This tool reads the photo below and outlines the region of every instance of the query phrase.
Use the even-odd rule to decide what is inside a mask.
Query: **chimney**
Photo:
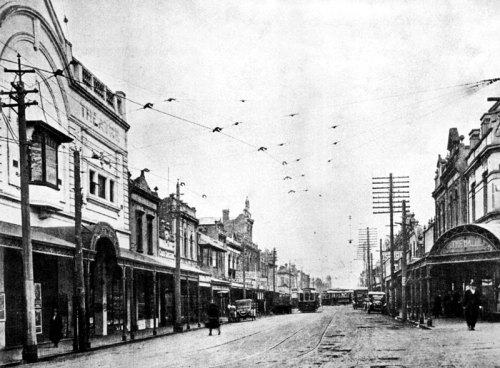
[[[229,219],[229,209],[225,209],[221,212],[223,213],[222,216],[222,220],[223,224],[227,222]]]
[[[470,133],[469,132],[470,148],[471,150],[475,148],[479,142],[480,140],[480,129],[472,129]]]

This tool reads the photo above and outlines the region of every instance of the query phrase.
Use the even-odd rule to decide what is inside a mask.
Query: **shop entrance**
[[[96,243],[96,257],[90,268],[90,277],[92,285],[90,292],[90,306],[89,311],[91,331],[96,335],[107,335],[117,329],[121,328],[122,318],[123,292],[121,282],[122,270],[117,263],[114,245],[109,239],[102,237]]]

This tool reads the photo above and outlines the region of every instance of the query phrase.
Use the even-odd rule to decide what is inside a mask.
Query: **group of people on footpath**
[[[458,292],[453,293],[449,292],[442,298],[438,292],[434,300],[433,312],[434,318],[438,318],[443,315],[447,317],[460,317],[464,316],[469,330],[475,330],[475,327],[482,308],[480,292],[478,288],[479,285],[477,281],[472,280],[470,284],[466,289],[466,290],[462,297]]]

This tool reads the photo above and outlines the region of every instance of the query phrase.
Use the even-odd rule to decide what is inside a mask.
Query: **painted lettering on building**
[[[477,252],[490,251],[494,250],[493,246],[485,239],[481,237],[477,236],[467,235],[469,236],[463,236],[453,239],[446,244],[445,245],[440,253],[443,254],[449,254],[464,253]]]
[[[88,123],[94,128],[110,140],[117,143],[122,144],[122,136],[120,133],[120,131],[113,122],[98,115],[96,111],[82,103],[81,104],[81,115],[82,119]]]

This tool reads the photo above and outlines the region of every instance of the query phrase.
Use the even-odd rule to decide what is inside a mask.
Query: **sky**
[[[280,264],[292,262],[315,277],[332,276],[334,286],[355,286],[363,263],[355,258],[359,229],[376,228],[379,239],[388,235],[389,216],[372,214],[372,177],[410,176],[410,208],[423,226],[434,216],[433,187],[438,154],[445,156],[449,128],[456,127],[467,145],[470,129],[478,128],[481,115],[492,105],[485,99],[499,94],[499,84],[486,85],[475,82],[500,77],[496,61],[499,53],[500,4],[494,1],[277,1],[171,0],[167,1],[97,0],[52,0],[67,39],[73,44],[73,55],[110,88],[126,92],[128,98],[139,103],[127,102],[129,168],[135,178],[144,167],[150,169],[146,177],[151,187],[157,186],[162,197],[174,191],[177,178],[185,183],[182,199],[197,209],[197,217],[222,217],[222,209],[229,209],[232,218],[241,213],[247,196],[254,222],[254,241],[262,249],[276,247]],[[149,101],[157,111],[140,108]]]

